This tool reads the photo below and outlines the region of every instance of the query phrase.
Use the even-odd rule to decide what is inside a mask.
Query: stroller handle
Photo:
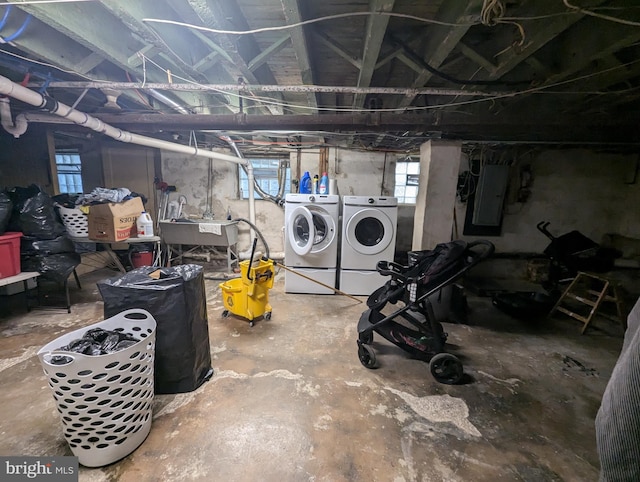
[[[465,249],[465,255],[467,259],[466,264],[468,268],[491,256],[495,252],[495,248],[494,244],[487,240],[476,240],[468,243]],[[390,276],[394,279],[404,282],[408,282],[411,278],[406,275],[411,267],[388,261],[377,261],[376,270],[383,276]],[[476,249],[480,246],[483,249]]]
[[[403,271],[407,269],[407,267],[394,262],[386,261],[378,261],[376,269],[381,275],[386,276],[399,275]]]
[[[474,265],[483,260],[491,256],[495,252],[495,248],[494,244],[487,240],[476,240],[469,243],[466,250],[468,254],[471,259],[469,264]],[[484,248],[480,251],[474,249],[478,246],[482,246]]]
[[[542,221],[536,225],[536,228],[547,237],[552,241],[556,239],[547,229],[550,224],[550,222],[546,221]]]

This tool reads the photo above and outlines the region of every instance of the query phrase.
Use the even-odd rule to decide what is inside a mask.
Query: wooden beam
[[[146,2],[142,1],[121,3],[108,0],[99,0],[100,4],[118,18],[133,32],[148,44],[141,51],[149,58],[158,54],[163,54],[166,60],[165,65],[174,65],[170,70],[174,73],[184,72],[191,79],[204,84],[209,80],[199,69],[194,66],[194,60],[206,54],[207,50],[205,45],[194,41],[191,31],[181,31],[179,36],[174,34],[175,29],[171,28],[158,31],[155,25],[146,23],[141,20],[148,17],[172,18],[173,12],[167,4],[160,2]],[[226,104],[230,99],[220,94],[203,93],[194,101],[209,104],[216,99],[222,100]],[[132,67],[139,67],[142,63],[142,58],[135,54],[136,60],[132,63],[132,56],[128,59]],[[165,33],[161,38],[160,33]]]
[[[430,67],[439,68],[445,60],[458,44],[471,26],[465,25],[458,27],[451,27],[439,25],[430,26],[428,40],[423,53],[419,58],[428,60]],[[467,2],[443,2],[436,17],[440,21],[448,23],[464,23],[469,24],[468,17],[473,13],[479,12],[482,4],[482,0],[471,0]],[[421,87],[427,84],[433,74],[424,68],[412,83],[413,87]],[[399,101],[398,108],[407,108],[413,101],[416,96],[407,96]]]
[[[289,45],[290,37],[287,33],[279,39],[274,42],[268,47],[255,57],[249,62],[248,61],[248,66],[251,71],[254,71],[266,62],[268,61],[268,59]]]
[[[216,34],[215,36],[221,46],[232,61],[238,73],[237,77],[242,76],[245,82],[258,84],[267,83],[276,83],[273,74],[266,65],[261,66],[260,71],[252,72],[247,63],[259,53],[256,42],[249,36],[243,36],[243,42],[236,41],[226,34]],[[235,0],[187,0],[190,6],[199,18],[203,25],[210,28],[225,30],[235,29],[248,30],[249,26]],[[281,106],[269,104],[263,107],[272,114],[282,114],[283,110]],[[271,96],[276,100],[281,101],[283,96]],[[233,24],[228,20],[233,18]]]
[[[100,56],[125,71],[133,72],[142,77],[142,72],[133,70],[128,62],[129,59],[122,47],[122,42],[125,38],[132,47],[142,49],[145,45],[133,37],[131,32],[115,17],[111,15],[106,15],[101,5],[89,2],[81,3],[51,4],[40,5],[34,4],[19,5],[19,8],[29,13],[38,20],[59,32],[73,41],[62,50],[49,55],[49,39],[40,35],[36,42],[38,46],[34,48],[36,55],[55,65],[61,65],[61,60],[68,54],[77,50],[79,45]],[[152,81],[166,80],[166,76],[157,69],[147,69],[147,80]],[[179,93],[179,100],[188,107],[197,101],[196,97],[192,94]],[[86,18],[100,18],[100,28],[95,28]],[[75,64],[69,69],[75,71]],[[183,71],[177,68],[180,73],[186,75]]]
[[[358,69],[361,69],[362,64],[359,58],[351,54],[342,46],[338,42],[334,40],[319,28],[314,28],[313,32],[317,39],[326,46],[339,56]]]
[[[156,2],[152,4],[143,1],[131,2],[115,2],[111,0],[97,0],[100,4],[131,31],[140,38],[146,45],[155,47],[159,53],[164,53],[170,64],[174,65],[169,69],[175,73],[182,72],[198,82],[203,82],[207,80],[200,72],[193,68],[193,57],[204,55],[205,51],[203,46],[194,42],[188,29],[178,35],[173,34],[174,29],[165,29],[162,39],[154,24],[145,24],[142,19],[152,16],[164,18],[172,14],[171,9],[163,2]],[[102,22],[104,14],[100,18]]]
[[[387,28],[390,16],[384,15],[372,15],[367,17],[366,32],[365,32],[361,66],[357,82],[357,87],[369,86],[371,82]],[[396,0],[370,0],[368,9],[372,12],[391,12]],[[353,104],[353,108],[360,108],[364,106],[365,96],[361,94],[355,94]]]
[[[147,45],[128,58],[128,64],[132,67],[139,67],[143,62],[143,56],[148,58],[152,58],[160,52],[160,49],[153,45]]]
[[[303,85],[310,85],[315,83],[310,55],[306,36],[302,26],[291,28],[289,32],[298,63],[301,75]],[[287,24],[293,24],[301,22],[302,18],[299,0],[280,0]],[[307,100],[310,107],[318,108],[318,97],[314,94],[307,94]]]
[[[76,65],[76,71],[83,74],[86,74],[102,63],[106,59],[99,54],[95,53],[91,53],[91,54],[84,58],[81,62]]]
[[[139,132],[157,132],[161,130],[201,130],[232,129],[237,130],[286,129],[321,130],[347,132],[388,132],[412,130],[428,133],[433,132],[455,139],[509,142],[534,143],[552,142],[557,143],[623,143],[636,146],[640,133],[634,116],[622,116],[605,121],[580,117],[545,116],[544,119],[524,117],[520,114],[497,116],[483,108],[477,108],[478,116],[466,113],[410,114],[376,113],[364,114],[283,115],[279,116],[251,115],[196,115],[188,116],[177,114],[93,114],[107,123],[128,130]],[[37,118],[29,118],[29,122],[42,122],[44,115]],[[70,126],[64,129],[74,129]]]
[[[467,58],[471,60],[480,66],[488,72],[492,72],[496,70],[497,66],[493,63],[480,54],[470,47],[465,44],[464,42],[460,41],[457,46],[458,51],[461,53]]]

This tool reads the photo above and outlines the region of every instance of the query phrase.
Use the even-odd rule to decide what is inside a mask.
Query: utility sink
[[[219,246],[231,246],[237,243],[238,233],[237,221],[219,220],[193,219],[195,220],[181,220],[173,222],[168,220],[159,221],[160,236],[165,244],[188,245]]]

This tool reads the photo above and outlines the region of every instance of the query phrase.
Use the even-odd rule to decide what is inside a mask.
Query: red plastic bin
[[[7,232],[3,235],[0,235],[0,279],[16,275],[21,272],[20,261],[20,238],[23,234],[20,232]]]

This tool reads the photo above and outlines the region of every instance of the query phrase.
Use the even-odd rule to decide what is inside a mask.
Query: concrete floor
[[[490,300],[469,295],[469,324],[445,324],[451,350],[465,363],[466,383],[454,386],[440,384],[431,377],[427,364],[409,358],[404,352],[376,337],[375,346],[380,366],[376,371],[364,368],[357,359],[356,323],[365,305],[343,296],[284,294],[282,272],[270,294],[274,317],[269,321],[258,321],[252,329],[244,318],[221,318],[223,307],[217,281],[206,281],[213,378],[192,393],[155,396],[152,430],[144,443],[128,457],[107,467],[80,470],[80,481],[232,480],[237,481],[597,481],[599,466],[595,445],[594,418],[622,343],[622,331],[609,320],[597,318],[594,329],[581,337],[578,322],[567,318],[524,322],[513,319],[493,307]],[[51,393],[35,353],[44,345],[64,333],[102,320],[102,303],[94,283],[117,273],[103,270],[83,276],[82,292],[72,286],[73,312],[35,310],[28,314],[16,304],[13,314],[0,318],[0,408],[0,455],[70,455]]]

